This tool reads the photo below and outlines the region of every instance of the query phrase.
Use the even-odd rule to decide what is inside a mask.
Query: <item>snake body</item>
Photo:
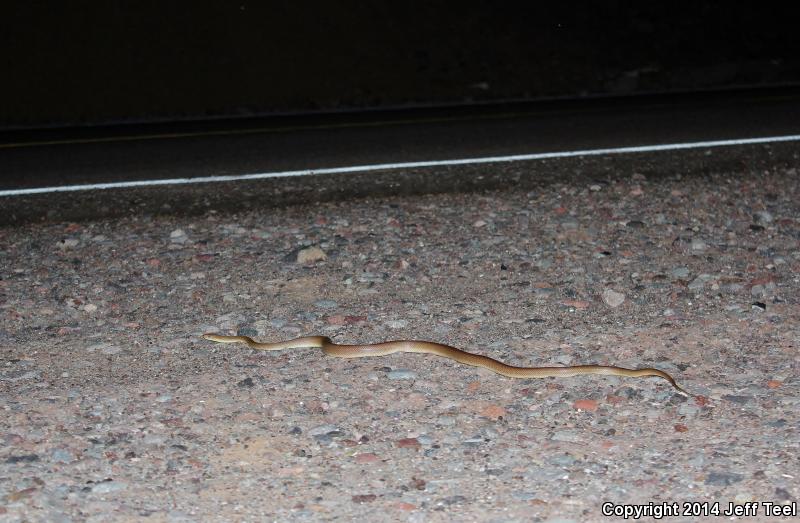
[[[463,364],[487,369],[504,376],[512,378],[529,378],[566,377],[591,374],[633,377],[644,377],[653,376],[667,380],[681,395],[692,396],[679,386],[671,375],[655,368],[631,369],[614,366],[586,365],[559,367],[519,367],[508,365],[488,357],[471,353],[443,344],[424,341],[408,340],[393,341],[366,345],[355,345],[335,344],[330,338],[322,336],[311,336],[273,343],[260,343],[247,336],[229,336],[209,333],[202,335],[204,339],[221,343],[244,343],[254,349],[268,351],[307,348],[318,348],[328,355],[343,358],[355,358],[387,355],[400,352],[431,354],[453,360]]]

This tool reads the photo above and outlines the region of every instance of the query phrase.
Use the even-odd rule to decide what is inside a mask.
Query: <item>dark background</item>
[[[188,2],[3,2],[0,14],[0,100],[0,129],[170,121],[507,101],[637,94],[800,84],[800,44],[797,9],[776,3],[706,2],[468,2],[254,2],[246,1]]]

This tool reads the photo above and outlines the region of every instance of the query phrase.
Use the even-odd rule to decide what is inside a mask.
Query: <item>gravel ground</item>
[[[135,217],[106,221],[29,225],[0,229],[0,519],[7,521],[527,521],[603,521],[602,503],[693,503],[696,511],[755,501],[795,505],[800,495],[798,472],[800,388],[798,345],[800,313],[800,182],[793,168],[755,174],[586,177],[544,182],[533,189],[360,200],[200,217]],[[235,345],[216,345],[198,337],[208,331],[249,335],[269,342],[317,333],[348,344],[412,338],[439,341],[519,365],[607,364],[664,369],[698,397],[683,398],[661,380],[590,376],[517,381],[432,356],[406,354],[351,360],[334,359],[314,349],[266,353]],[[678,515],[662,521],[729,520]],[[757,516],[738,520],[769,521],[761,505]]]

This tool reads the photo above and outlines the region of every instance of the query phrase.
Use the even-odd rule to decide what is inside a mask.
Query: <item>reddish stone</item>
[[[577,400],[573,403],[573,407],[577,409],[594,412],[598,409],[598,405],[597,401],[589,399],[580,399],[582,400]]]
[[[480,410],[480,415],[490,419],[496,420],[506,415],[506,410],[502,406],[496,405],[489,405]]]
[[[356,455],[354,459],[358,463],[372,463],[380,461],[380,458],[376,454],[372,453],[363,453]]]
[[[404,438],[396,441],[396,446],[400,448],[420,448],[421,444],[419,442],[416,438]]]
[[[565,300],[561,302],[561,304],[568,307],[573,307],[582,310],[586,309],[590,306],[590,302],[583,300]]]

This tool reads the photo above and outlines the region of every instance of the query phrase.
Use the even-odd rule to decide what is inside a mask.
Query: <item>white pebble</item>
[[[626,296],[622,293],[617,292],[611,289],[605,289],[602,294],[602,298],[605,303],[611,307],[615,308],[622,304],[625,300]]]

